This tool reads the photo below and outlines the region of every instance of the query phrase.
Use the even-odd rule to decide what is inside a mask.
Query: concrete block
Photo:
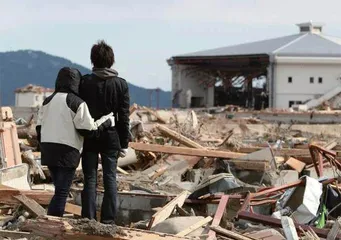
[[[294,170],[282,170],[277,177],[278,178],[273,179],[273,185],[275,186],[279,186],[291,183],[297,181],[299,179],[298,172]]]
[[[180,232],[194,224],[204,219],[204,217],[200,216],[192,216],[190,217],[178,217],[170,218],[158,224],[151,229],[153,231],[170,234],[176,234]],[[199,236],[203,234],[205,230],[204,228],[200,228],[187,235],[188,236]]]

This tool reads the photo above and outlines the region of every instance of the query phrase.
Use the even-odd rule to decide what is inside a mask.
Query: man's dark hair
[[[113,65],[115,61],[114,57],[114,53],[111,47],[112,46],[107,45],[103,39],[96,44],[94,44],[91,50],[91,61],[95,68],[109,68]]]

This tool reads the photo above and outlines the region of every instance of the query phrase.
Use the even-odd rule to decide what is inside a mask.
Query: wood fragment
[[[327,236],[327,240],[335,240],[337,236],[338,232],[339,233],[341,229],[341,218],[339,217],[335,222],[333,225],[332,229],[329,232]]]
[[[227,204],[229,199],[229,196],[227,195],[223,195],[221,198],[215,214],[213,221],[211,225],[212,227],[217,226],[219,226],[222,218],[226,209]],[[216,236],[215,231],[211,230],[210,230],[208,234],[208,239],[206,240],[211,240],[215,239]]]
[[[224,140],[223,140],[221,144],[218,145],[218,147],[224,146],[230,138],[234,133],[234,129],[233,129],[229,130],[229,131],[227,135]]]
[[[167,219],[172,213],[177,205],[180,207],[182,207],[189,193],[188,191],[183,191],[183,192],[179,194],[179,195],[164,206],[163,208],[153,215],[151,221],[149,222],[148,229],[150,229],[157,224]]]
[[[211,229],[217,233],[224,236],[238,240],[254,240],[254,239],[243,235],[236,232],[233,232],[229,230],[221,228],[222,227],[216,226],[211,226],[210,229]]]
[[[286,162],[286,164],[292,168],[293,169],[300,173],[302,172],[306,165],[306,164],[292,157],[290,157]]]
[[[70,213],[75,215],[77,216],[81,216],[81,208],[80,206],[69,203],[66,203],[65,207],[65,211],[66,213]]]
[[[47,191],[31,190],[20,190],[12,188],[1,186],[0,187],[0,203],[10,205],[15,205],[21,202],[14,198],[13,197],[21,194],[36,201],[38,204],[43,205],[48,205],[54,194],[55,193]]]
[[[130,115],[132,115],[138,108],[137,104],[135,102],[134,104],[130,106],[129,111]]]
[[[4,230],[0,230],[0,239],[6,239],[4,238],[15,239],[30,239],[32,236],[33,235],[27,232],[12,231]]]
[[[34,217],[36,217],[46,215],[46,210],[39,204],[34,200],[24,195],[18,195],[13,197],[18,200],[32,215]]]
[[[176,204],[176,209],[180,216],[191,216],[191,214],[189,213],[181,207],[180,207],[177,205]]]
[[[185,229],[177,234],[175,235],[178,236],[185,236],[197,229],[203,226],[212,221],[212,217],[209,216],[204,219],[200,221],[199,221],[196,223]]]
[[[155,119],[159,120],[157,121],[163,124],[166,124],[167,122],[166,120],[161,117],[158,113],[152,110],[151,109],[144,106],[143,109],[147,111],[149,113],[155,117],[157,118]]]
[[[120,167],[117,166],[117,171],[118,171],[123,174],[125,175],[129,175],[129,173],[124,170]]]
[[[171,138],[176,141],[182,144],[187,147],[200,149],[204,149],[204,147],[188,138],[179,133],[176,132],[164,126],[158,124],[156,127],[160,132],[166,136]]]

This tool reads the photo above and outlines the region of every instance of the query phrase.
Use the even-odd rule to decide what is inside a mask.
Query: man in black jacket
[[[122,78],[118,77],[118,73],[111,68],[114,63],[114,54],[112,48],[103,41],[100,41],[96,44],[92,46],[91,53],[91,61],[93,65],[92,74],[83,76],[82,83],[80,89],[80,96],[88,105],[91,114],[96,121],[102,116],[113,112],[115,117],[115,127],[101,133],[97,139],[86,138],[84,144],[84,148],[82,156],[82,165],[84,176],[84,189],[82,193],[82,217],[92,219],[96,219],[96,189],[97,181],[98,159],[100,153],[103,171],[104,195],[101,211],[101,223],[113,224],[116,216],[116,202],[117,194],[116,175],[117,161],[118,157],[124,157],[127,153],[128,144],[130,135],[129,130],[129,110],[130,104],[128,86],[127,82]]]
[[[79,164],[84,140],[83,136],[97,138],[104,130],[114,127],[115,121],[111,113],[95,121],[92,117],[85,102],[79,98],[79,85],[82,77],[79,70],[65,67],[59,71],[55,86],[55,92],[45,100],[39,111],[37,125],[37,136],[40,146],[42,164],[48,166],[55,188],[55,193],[48,207],[48,215],[63,217],[66,202],[75,171]]]

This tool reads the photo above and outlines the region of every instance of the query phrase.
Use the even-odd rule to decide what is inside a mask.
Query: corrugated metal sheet
[[[175,56],[183,58],[190,57],[209,57],[220,56],[255,55],[263,54],[285,56],[305,56],[328,57],[341,57],[341,40],[340,38],[325,36],[321,34],[307,33],[301,33],[299,34],[291,35],[277,38],[254,42],[219,48]]]

